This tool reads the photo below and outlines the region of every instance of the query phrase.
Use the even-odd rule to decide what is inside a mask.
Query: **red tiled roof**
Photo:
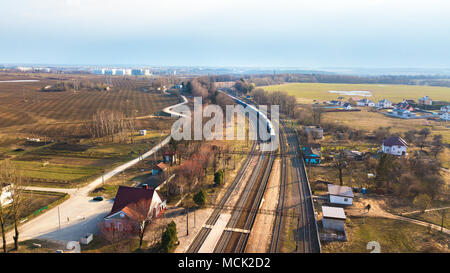
[[[395,145],[400,146],[404,146],[408,147],[408,146],[407,142],[400,137],[391,137],[389,138],[388,138],[383,141],[383,145],[386,146],[393,146]]]
[[[107,217],[120,211],[123,211],[128,214],[130,211],[129,206],[137,203],[143,200],[148,203],[150,208],[151,201],[153,197],[154,190],[150,189],[130,187],[123,186],[119,186],[111,212],[105,217]],[[133,215],[128,215],[131,217]]]

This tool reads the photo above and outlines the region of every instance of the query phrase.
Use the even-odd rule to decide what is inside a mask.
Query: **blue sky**
[[[334,67],[450,67],[450,1],[444,0],[287,0],[82,0],[1,0],[0,5],[0,63],[86,64],[175,65],[298,67],[306,68]]]

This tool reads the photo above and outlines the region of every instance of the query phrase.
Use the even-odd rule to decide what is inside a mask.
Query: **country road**
[[[28,189],[35,190],[66,192],[70,194],[70,198],[66,201],[58,206],[51,209],[42,215],[22,224],[19,228],[19,240],[22,241],[34,238],[47,239],[59,241],[79,241],[82,236],[86,233],[95,233],[98,228],[98,224],[111,209],[113,203],[112,199],[98,202],[93,201],[87,194],[102,184],[103,180],[101,176],[85,186],[77,189],[61,189],[37,187],[28,187]],[[168,144],[171,137],[169,136],[160,143],[144,154],[139,158],[134,159],[104,174],[105,181],[127,169],[142,160],[152,155],[162,147]],[[179,118],[180,114],[171,110],[177,107],[187,103],[187,99],[182,95],[184,102],[165,108],[163,111]],[[12,243],[14,232],[12,231],[6,234],[8,243]]]

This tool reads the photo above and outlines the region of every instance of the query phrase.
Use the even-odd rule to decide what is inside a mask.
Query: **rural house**
[[[372,101],[367,99],[368,98],[364,98],[364,99],[359,100],[356,102],[357,106],[370,107],[375,107],[376,103]]]
[[[354,195],[352,190],[351,187],[336,185],[332,184],[328,184],[328,190],[329,202],[330,204],[349,205],[353,205],[353,199]]]
[[[425,96],[423,97],[418,99],[418,104],[421,105],[432,105],[432,99],[427,96]]]
[[[448,106],[442,106],[440,109],[441,112],[445,113],[446,112],[450,112],[450,105],[446,105]]]
[[[351,104],[349,103],[344,103],[343,108],[346,110],[351,110],[352,108]]]
[[[400,156],[403,155],[407,155],[407,149],[408,145],[407,142],[400,137],[390,137],[386,139],[385,139],[382,144],[382,152],[388,154]]]
[[[392,102],[386,99],[382,99],[384,100],[380,100],[377,105],[378,108],[388,108],[392,107]]]
[[[338,207],[322,206],[322,224],[324,229],[336,231],[345,231],[345,224],[346,216],[343,208]]]
[[[450,112],[446,112],[442,114],[441,113],[440,118],[443,120],[449,121],[450,119]]]
[[[168,168],[168,166],[162,162],[158,163],[154,168],[153,166],[152,173],[153,176],[163,172]]]
[[[111,212],[104,218],[107,225],[114,223],[115,227],[111,226],[109,227],[121,231],[132,231],[136,229],[138,224],[143,218],[147,218],[147,222],[159,217],[165,209],[166,204],[155,190],[146,188],[120,186],[117,192]]]

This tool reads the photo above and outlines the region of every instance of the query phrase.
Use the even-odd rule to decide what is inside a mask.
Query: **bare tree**
[[[150,211],[151,200],[143,199],[135,203],[131,204],[128,206],[131,212],[133,220],[137,222],[137,228],[139,240],[139,249],[142,249],[143,239],[147,228],[152,219],[152,218],[156,218],[158,212],[156,208],[154,208],[154,211]]]
[[[6,247],[6,243],[5,224],[5,213],[3,209],[3,205],[0,199],[0,224],[2,235],[3,246],[2,246],[5,253],[7,252]],[[4,184],[4,181],[3,181],[0,176],[0,195],[2,194],[5,189],[6,184]]]

